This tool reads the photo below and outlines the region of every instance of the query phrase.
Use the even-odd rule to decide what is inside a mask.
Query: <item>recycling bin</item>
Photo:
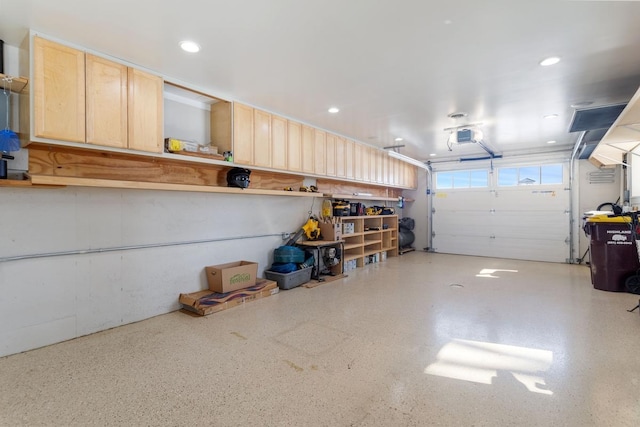
[[[596,289],[607,291],[620,292],[627,291],[625,283],[627,278],[636,274],[640,268],[640,264],[631,216],[615,216],[599,215],[587,219],[585,225],[585,232],[590,236],[590,254],[591,260],[590,265],[592,286]]]

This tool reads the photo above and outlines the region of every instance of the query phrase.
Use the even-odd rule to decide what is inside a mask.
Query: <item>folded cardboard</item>
[[[256,285],[258,263],[247,261],[237,261],[230,263],[205,267],[208,284],[210,290],[220,293],[225,293],[240,289],[247,288]]]
[[[180,294],[179,301],[184,309],[191,311],[200,315],[207,315],[241,305],[247,302],[277,294],[280,290],[276,282],[265,279],[257,279],[257,283],[251,287],[230,292],[224,293],[218,293],[207,290],[185,294]]]

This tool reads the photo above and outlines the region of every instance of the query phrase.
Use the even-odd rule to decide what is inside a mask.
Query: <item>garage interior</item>
[[[0,425],[637,425],[640,421],[640,342],[633,338],[640,323],[639,297],[618,284],[614,293],[592,283],[594,262],[584,224],[592,212],[617,208],[633,216],[640,205],[640,174],[634,174],[640,131],[639,2],[537,2],[533,4],[399,1],[391,5],[366,2],[295,2],[284,0],[234,2],[187,2],[160,8],[152,2],[89,4],[75,1],[1,0],[0,37],[3,41],[1,127],[16,132],[20,146],[0,146],[8,179],[0,179],[4,224],[0,240]],[[351,242],[341,255],[353,262],[342,278],[289,289],[202,317],[186,311],[178,296],[208,289],[205,267],[242,260],[258,263],[259,278],[274,264],[274,249],[284,244],[313,215],[321,215],[323,201],[342,199],[387,209],[400,220],[413,219],[412,242],[403,249],[396,229],[367,231],[392,236],[392,250],[383,242],[359,255]],[[82,128],[80,140],[52,135],[39,121],[42,111],[61,122],[101,108],[90,101],[38,110],[39,72],[38,39],[82,54],[82,68],[95,57],[126,67],[130,83],[149,73],[162,81],[159,101],[124,119],[130,146],[91,141],[92,127]],[[167,151],[164,137],[218,144],[216,158]],[[159,148],[139,145],[138,127],[160,113]],[[223,177],[231,165],[251,170],[251,184],[245,189],[229,188]],[[184,53],[177,44],[195,39],[202,52]],[[299,152],[293,150],[291,127],[302,134]],[[258,123],[269,123],[269,139],[259,139]],[[274,141],[278,131],[287,135],[281,152]],[[254,129],[238,125],[247,113]],[[213,117],[229,117],[222,131]],[[305,131],[316,138],[306,147]]]

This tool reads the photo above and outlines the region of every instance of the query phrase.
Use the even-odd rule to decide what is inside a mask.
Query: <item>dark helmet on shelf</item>
[[[248,188],[250,183],[249,174],[250,176],[251,171],[247,169],[238,167],[234,167],[227,172],[227,181],[228,187]]]

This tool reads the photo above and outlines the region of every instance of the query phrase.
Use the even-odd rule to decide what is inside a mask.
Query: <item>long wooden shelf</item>
[[[355,243],[353,244],[345,244],[344,246],[344,250],[355,249],[353,248],[358,248],[362,247],[362,243]]]
[[[367,246],[375,244],[378,244],[382,243],[382,240],[364,240],[364,242],[363,246]]]
[[[308,197],[320,197],[319,193],[298,192],[274,190],[228,187],[194,185],[130,181],[86,178],[68,177],[61,176],[41,175],[30,175],[31,181],[33,185],[74,186],[131,189],[177,191],[240,194],[266,195],[273,196]]]
[[[357,195],[351,194],[341,194],[323,193],[324,197],[336,199],[362,200],[386,201],[398,201],[398,197],[374,196]]]
[[[12,93],[20,93],[24,89],[28,82],[28,79],[21,77],[11,76],[0,73],[0,89],[5,87],[4,83],[4,79],[10,77],[12,81],[10,86],[7,82],[6,86],[6,90],[11,90]]]

